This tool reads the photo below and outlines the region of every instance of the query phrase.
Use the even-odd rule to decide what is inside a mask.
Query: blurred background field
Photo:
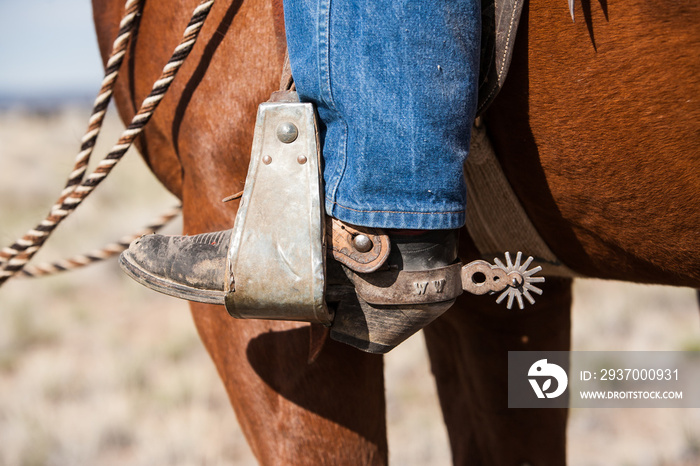
[[[255,464],[214,368],[197,335],[186,303],[146,290],[125,277],[114,261],[78,271],[38,280],[14,279],[0,290],[0,465],[160,464]],[[6,246],[43,217],[62,187],[71,166],[90,111],[83,106],[33,110],[19,106],[0,112],[0,242]],[[696,350],[700,348],[700,325],[694,290],[580,279],[575,285],[574,350]],[[572,411],[569,432],[570,465],[700,465],[700,409],[581,409]],[[158,184],[135,151],[75,214],[65,222],[35,262],[86,251],[135,230],[162,211],[178,202]],[[386,367],[390,449],[394,465],[450,464],[449,446],[420,334],[387,355]],[[116,140],[122,125],[112,112],[95,154],[104,154],[109,144]],[[176,234],[181,226],[174,224],[168,231]]]
[[[244,465],[256,464],[239,429],[218,376],[197,335],[186,303],[143,289],[124,276],[114,261],[75,272],[38,280],[14,279],[0,290],[0,465]],[[91,24],[89,0],[28,0],[24,2],[0,2],[0,182],[0,247],[8,245],[46,215],[70,171],[90,112],[85,104],[98,89],[101,71]],[[700,325],[694,290],[586,280],[576,282],[573,324],[574,350],[700,350]],[[700,465],[700,409],[605,409],[572,410],[569,431],[570,465]],[[105,183],[56,233],[34,262],[60,258],[96,247],[136,230],[177,201],[158,184],[135,152],[129,154]],[[392,463],[402,465],[449,465],[450,453],[421,336],[417,334],[386,357],[389,440]],[[98,158],[116,140],[122,126],[112,112],[95,153]],[[178,233],[178,223],[166,231]]]

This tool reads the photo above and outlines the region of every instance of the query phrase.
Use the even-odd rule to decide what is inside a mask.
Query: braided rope
[[[161,75],[154,84],[150,93],[144,100],[140,108],[109,153],[98,165],[92,174],[75,186],[53,206],[45,220],[28,232],[11,246],[0,251],[0,264],[4,266],[0,272],[0,286],[22,269],[43,245],[50,235],[62,221],[76,209],[89,194],[101,183],[123,156],[148,122],[170,86],[177,72],[191,51],[203,24],[215,0],[204,0],[196,7],[180,42],[164,67]]]
[[[124,9],[117,36],[113,43],[111,52],[105,70],[101,87],[94,102],[88,124],[88,128],[81,141],[80,151],[76,157],[74,166],[62,191],[59,198],[51,209],[52,211],[60,207],[63,202],[83,180],[90,158],[103,123],[107,108],[111,100],[118,73],[124,58],[128,44],[133,32],[136,23],[135,19],[142,7],[142,0],[127,0]],[[12,245],[0,250],[0,266],[2,266],[21,252],[31,246],[26,238],[22,238]]]
[[[54,207],[58,207],[74,190],[76,186],[82,182],[106,113],[107,108],[111,100],[118,73],[126,53],[127,47],[136,23],[135,19],[143,6],[143,0],[127,0],[117,36],[113,43],[112,50],[106,65],[101,87],[94,102],[88,124],[88,128],[81,141],[80,151],[76,157],[75,164],[70,174],[65,187]]]
[[[25,266],[19,273],[24,277],[31,278],[42,277],[55,274],[61,272],[74,270],[115,256],[126,250],[133,241],[144,235],[155,233],[175,218],[181,213],[181,207],[179,206],[169,210],[153,220],[146,227],[131,235],[125,236],[116,241],[105,246],[101,249],[91,251],[87,253],[74,256],[70,258],[50,263],[44,263],[34,266]]]

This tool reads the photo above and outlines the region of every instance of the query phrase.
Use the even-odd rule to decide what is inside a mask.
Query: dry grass
[[[0,465],[153,464],[254,464],[212,364],[199,341],[185,304],[133,285],[112,262],[68,275],[35,281],[14,280],[0,291]],[[659,350],[698,349],[700,345],[697,305],[692,290],[581,280],[575,289],[574,349]],[[70,169],[87,116],[86,110],[76,109],[45,115],[15,112],[0,114],[0,240],[3,246],[32,226],[48,209]],[[569,451],[572,465],[626,465],[699,464],[700,445],[699,410],[573,410],[571,417]],[[394,464],[450,464],[448,446],[421,338],[416,336],[387,356],[387,388],[390,447]],[[130,232],[175,201],[157,183],[133,153],[121,168],[64,226],[41,257],[57,258],[67,252],[78,252]],[[110,118],[103,140],[115,141],[121,125]]]

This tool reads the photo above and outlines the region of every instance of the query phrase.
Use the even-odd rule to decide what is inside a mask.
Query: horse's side
[[[629,1],[620,12],[615,3],[585,4],[589,11],[574,25],[562,0],[533,0],[522,19],[510,77],[486,118],[503,166],[534,222],[555,253],[572,268],[588,275],[700,287],[700,183],[696,174],[700,173],[700,10],[695,3]],[[239,421],[256,456],[264,463],[386,463],[387,455],[382,359],[329,340],[315,363],[308,364],[310,331],[307,324],[231,319],[222,307],[192,304],[194,320],[224,382]],[[183,200],[186,234],[230,228],[237,207],[220,199],[243,188],[256,109],[278,86],[285,46],[279,0],[218,1],[205,25],[199,41],[141,139],[139,149],[163,184]],[[525,410],[505,410],[507,350],[569,349],[570,280],[547,279],[546,293],[533,308],[515,314],[495,307],[487,298],[464,296],[455,307],[426,329],[425,335],[456,463],[478,464],[564,463],[566,411],[547,410],[535,417]],[[176,43],[198,1],[148,0],[116,92],[116,103],[123,119],[128,120],[153,83]],[[122,0],[93,0],[100,49],[105,57],[117,32]],[[477,257],[468,237],[463,234],[462,259]]]
[[[498,154],[514,188],[547,243],[565,263],[587,276],[698,287],[700,283],[700,24],[700,4],[691,0],[669,1],[584,2],[576,8],[577,21],[573,24],[562,0],[533,0],[524,12],[517,42],[511,69],[505,88],[485,118]]]

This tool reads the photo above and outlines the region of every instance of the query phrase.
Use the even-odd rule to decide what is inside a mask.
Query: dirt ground
[[[114,261],[74,273],[38,280],[13,280],[0,290],[0,465],[202,465],[255,464],[210,360],[196,334],[186,304],[147,290],[126,279]],[[6,246],[46,214],[71,168],[89,112],[83,108],[38,112],[17,110],[0,113],[0,246]],[[573,316],[574,350],[700,350],[700,327],[694,290],[579,279],[576,284]],[[580,409],[572,411],[568,430],[570,465],[700,465],[700,409]],[[449,465],[449,449],[422,340],[419,334],[386,356],[389,439],[392,463],[402,465]],[[134,152],[115,173],[61,229],[38,259],[54,259],[93,248],[131,232],[176,202],[154,179]],[[95,154],[101,155],[116,139],[121,126],[112,116]],[[178,232],[178,224],[168,231]]]

